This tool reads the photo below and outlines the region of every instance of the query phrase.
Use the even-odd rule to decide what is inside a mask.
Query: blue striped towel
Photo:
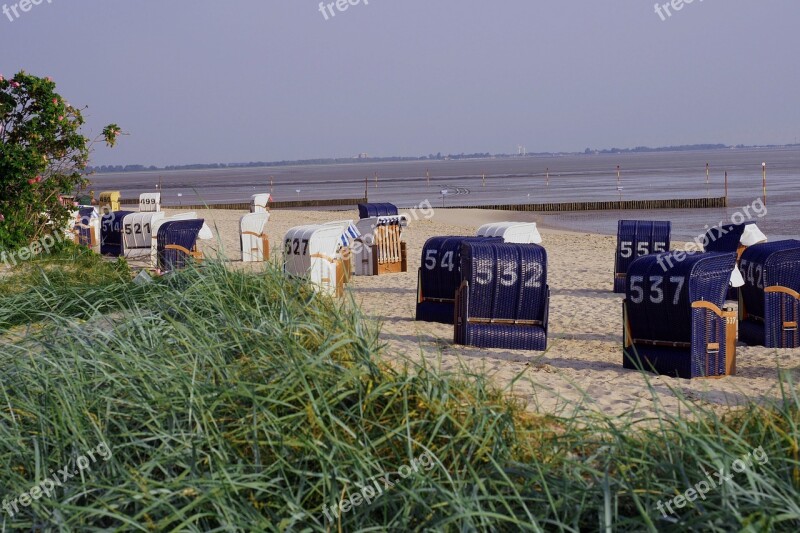
[[[350,223],[349,227],[348,227],[340,238],[342,245],[346,247],[350,245],[354,239],[358,238],[361,234],[354,224]]]

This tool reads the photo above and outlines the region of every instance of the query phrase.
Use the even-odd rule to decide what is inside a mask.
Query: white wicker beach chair
[[[477,232],[477,236],[496,237],[502,237],[505,243],[528,244],[538,244],[542,243],[542,237],[538,231],[536,223],[505,222],[487,224],[480,227]]]
[[[260,212],[256,213],[251,213],[242,217],[240,222],[242,262],[262,262],[268,260],[270,251],[269,246],[269,241],[266,233],[265,228],[270,216],[269,212]]]
[[[252,196],[251,199],[250,212],[253,213],[266,212],[268,209],[268,204],[271,197],[269,193],[261,193]]]
[[[151,256],[152,244],[157,235],[157,228],[154,232],[154,224],[165,218],[164,213],[158,212],[140,212],[127,215],[122,222],[124,257],[133,259],[140,258],[147,258]]]
[[[144,193],[140,194],[139,201],[139,212],[161,212],[161,193]]]
[[[343,268],[342,261],[337,252],[341,244],[340,239],[347,226],[339,223],[320,225],[307,225],[291,228],[287,233],[284,239],[284,268],[286,273],[292,276],[308,278],[317,289],[337,296],[343,294]]]

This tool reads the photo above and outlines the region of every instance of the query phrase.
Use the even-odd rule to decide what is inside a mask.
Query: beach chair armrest
[[[202,259],[203,257],[202,252],[192,251],[182,246],[174,244],[169,244],[164,246],[165,250],[175,250],[180,251],[184,253],[188,256],[193,257],[197,259]]]
[[[794,298],[795,299],[800,300],[800,293],[791,289],[787,287],[781,286],[772,286],[764,288],[764,293],[780,293],[785,294]]]
[[[691,304],[692,309],[707,309],[711,311],[719,317],[722,318],[729,316],[729,312],[724,311],[715,305],[710,302],[706,301],[696,301]]]

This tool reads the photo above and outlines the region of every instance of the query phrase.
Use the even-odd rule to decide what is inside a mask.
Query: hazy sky
[[[0,14],[0,73],[8,77],[20,69],[57,80],[60,92],[74,105],[88,105],[88,124],[95,133],[106,123],[118,122],[129,134],[115,151],[97,150],[93,164],[176,164],[352,156],[363,151],[375,156],[473,152],[514,152],[520,143],[532,151],[571,151],[595,148],[718,142],[730,144],[792,143],[800,136],[800,72],[798,66],[800,3],[796,0],[697,0],[662,20],[648,0],[368,0],[325,20],[316,0],[45,0],[17,17]],[[20,0],[0,0],[10,7]]]

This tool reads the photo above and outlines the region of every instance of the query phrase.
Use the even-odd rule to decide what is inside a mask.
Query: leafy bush
[[[81,111],[68,103],[55,91],[55,83],[48,78],[41,78],[21,72],[10,79],[0,78],[0,250],[21,247],[66,224],[70,211],[59,202],[60,194],[71,193],[85,184],[84,172],[90,153],[90,140],[78,132],[84,122]],[[109,146],[114,146],[120,128],[112,123],[103,130],[103,137]]]

